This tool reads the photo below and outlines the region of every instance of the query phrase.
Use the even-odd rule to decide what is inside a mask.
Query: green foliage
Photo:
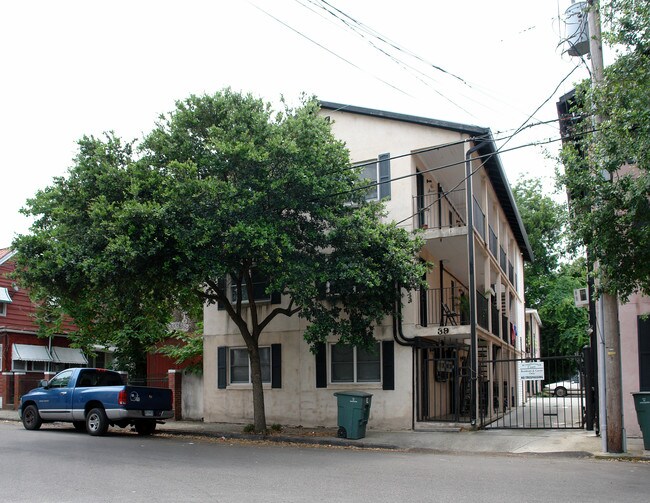
[[[174,332],[172,336],[176,343],[167,344],[159,348],[157,352],[169,357],[173,359],[175,363],[180,364],[190,362],[185,369],[189,372],[197,374],[202,374],[203,368],[202,364],[203,346],[203,339],[200,333]]]
[[[82,138],[77,158],[67,178],[60,178],[29,201],[25,213],[37,217],[30,235],[17,237],[13,245],[19,252],[22,281],[40,298],[57,298],[62,308],[80,324],[83,341],[98,343],[108,341],[141,355],[164,335],[173,309],[220,302],[242,335],[251,359],[256,431],[265,430],[258,338],[274,317],[300,315],[310,322],[306,337],[312,345],[334,334],[346,343],[369,346],[373,339],[373,327],[401,301],[396,285],[411,289],[420,284],[423,268],[414,258],[422,243],[404,230],[382,222],[383,208],[379,203],[366,203],[359,168],[351,168],[347,148],[334,136],[315,99],[305,99],[300,107],[273,113],[269,105],[256,98],[226,90],[211,96],[193,96],[177,103],[174,111],[161,117],[155,129],[144,138],[135,156],[133,147],[110,134],[104,139]],[[253,288],[253,274],[269,278],[267,293],[283,292],[285,301],[260,318]],[[218,278],[235,278],[238,302],[230,303],[227,287]],[[318,298],[324,284],[330,284],[326,295]],[[248,303],[240,302],[245,292]]]
[[[574,289],[586,286],[587,281],[585,260],[579,259],[569,262],[560,259],[567,256],[564,243],[567,230],[567,208],[543,193],[541,181],[535,179],[520,179],[512,190],[525,227],[527,231],[535,259],[532,263],[525,263],[525,297],[527,307],[537,309],[542,322],[541,337],[542,354],[546,356],[577,354],[587,342],[588,312],[584,309],[575,307],[573,293]]]
[[[563,148],[562,157],[565,173],[561,180],[567,187],[571,195],[571,228],[574,241],[586,245],[599,265],[602,289],[625,299],[635,291],[650,292],[650,249],[647,245],[650,238],[650,34],[649,26],[650,3],[646,1],[611,0],[602,3],[605,23],[604,40],[614,46],[617,52],[617,60],[605,69],[603,82],[593,87],[589,81],[584,82],[577,88],[575,114],[583,118],[574,125],[574,141]],[[599,116],[602,120],[595,131],[590,116]],[[610,183],[600,174],[604,171],[614,174]]]

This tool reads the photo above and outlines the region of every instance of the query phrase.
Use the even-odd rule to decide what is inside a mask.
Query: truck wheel
[[[93,436],[102,436],[107,432],[109,424],[108,423],[108,419],[105,412],[103,408],[95,408],[90,411],[86,417],[86,429],[89,434]]]
[[[30,430],[36,430],[40,428],[42,424],[42,420],[39,415],[37,407],[34,405],[28,405],[23,411],[22,417],[22,421],[25,429]]]
[[[136,432],[140,435],[147,436],[153,434],[156,428],[156,421],[137,421],[135,424],[135,428]]]
[[[73,421],[73,425],[76,431],[81,432],[86,431],[86,425],[85,421]]]

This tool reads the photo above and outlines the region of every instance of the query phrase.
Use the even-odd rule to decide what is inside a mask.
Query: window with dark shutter
[[[383,199],[391,196],[391,183],[390,154],[386,153],[378,155],[379,163],[379,198]]]
[[[281,344],[271,344],[271,388],[281,388],[282,386],[281,348]]]

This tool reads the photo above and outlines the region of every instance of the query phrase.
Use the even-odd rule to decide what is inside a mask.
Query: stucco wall
[[[309,350],[308,344],[303,340],[301,330],[282,330],[277,326],[266,331],[262,336],[260,346],[282,343],[282,388],[274,389],[265,384],[265,410],[268,424],[301,425],[307,427],[323,426],[332,427],[337,426],[337,403],[333,393],[342,390],[365,391],[373,394],[368,428],[412,429],[412,353],[410,349],[395,345],[395,390],[381,390],[381,384],[328,384],[328,388],[316,388],[316,374],[315,357]],[[229,385],[227,389],[217,389],[217,350],[218,346],[241,347],[243,343],[241,336],[232,332],[226,335],[208,334],[207,329],[204,338],[204,419],[208,422],[232,422],[244,424],[253,422],[252,391],[250,385]],[[223,311],[217,311],[211,307],[206,309],[206,321],[212,318],[211,326],[219,325],[218,320],[226,316]],[[381,340],[392,340],[392,327],[385,326],[377,329],[377,338]],[[304,329],[298,318],[293,317],[285,324]]]

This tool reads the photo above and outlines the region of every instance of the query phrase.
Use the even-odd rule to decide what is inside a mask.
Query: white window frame
[[[7,303],[3,302],[0,302],[0,316],[5,317],[7,316]]]
[[[227,379],[229,385],[252,385],[251,374],[251,366],[248,351],[246,347],[229,347],[227,355]],[[233,364],[233,358],[232,356],[234,351],[241,351],[245,354],[248,365],[248,380],[246,381],[240,380],[234,381],[232,372]],[[260,346],[259,348],[260,352],[264,351],[268,351],[268,379],[264,380],[264,369],[265,365],[262,361],[262,384],[272,384],[272,355],[271,346]]]
[[[376,341],[377,349],[377,358],[376,365],[378,366],[379,376],[377,380],[359,380],[358,375],[358,368],[359,362],[357,358],[357,354],[358,348],[355,346],[352,347],[353,352],[352,353],[353,357],[352,361],[353,371],[353,380],[334,380],[333,362],[332,351],[336,344],[334,343],[328,344],[328,367],[329,383],[333,385],[348,384],[378,384],[382,383],[383,374],[382,357],[382,345],[380,341]]]
[[[37,372],[44,372],[48,370],[46,365],[50,362],[42,361],[13,360],[12,361],[12,371]]]
[[[380,196],[379,185],[379,159],[375,158],[376,159],[370,159],[359,163],[355,166],[363,168],[359,176],[363,180],[369,180],[369,184],[373,182],[374,186],[368,188],[365,197],[366,201],[374,201],[379,200]]]

